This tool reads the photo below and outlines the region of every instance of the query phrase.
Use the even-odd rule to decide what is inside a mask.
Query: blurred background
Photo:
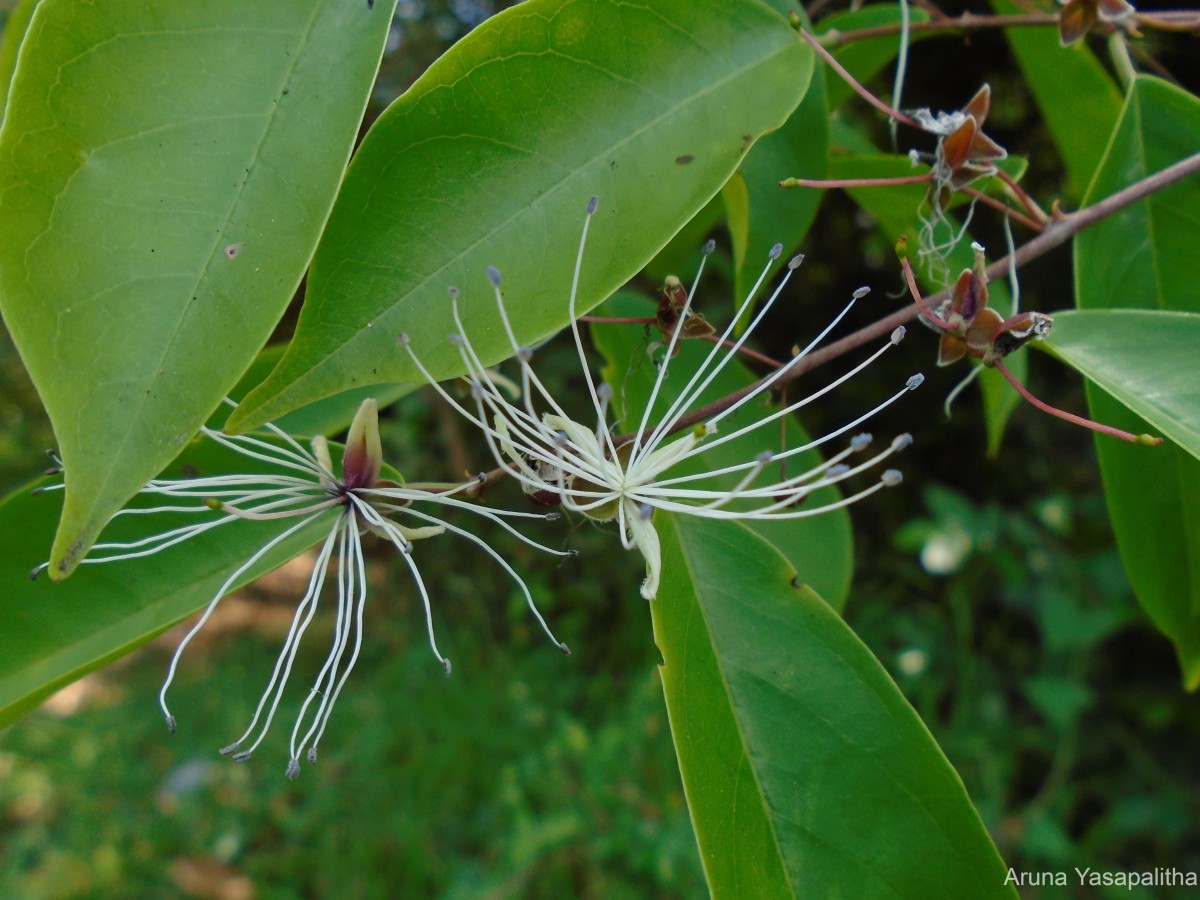
[[[212,898],[432,895],[446,897],[696,897],[706,893],[667,726],[638,554],[619,553],[611,530],[573,521],[565,539],[582,557],[557,568],[533,552],[513,551],[545,616],[576,653],[565,659],[546,643],[518,592],[502,577],[483,577],[472,548],[419,547],[423,577],[433,588],[439,641],[456,666],[449,680],[427,650],[420,608],[404,564],[374,545],[365,647],[323,744],[321,761],[293,783],[284,779],[286,729],[277,727],[250,763],[234,764],[214,752],[241,732],[258,700],[312,563],[305,556],[228,599],[185,657],[174,697],[180,733],[168,737],[155,701],[179,629],[62,691],[0,734],[0,897],[185,896]],[[918,440],[904,457],[905,484],[851,509],[857,540],[858,572],[844,616],[897,680],[960,773],[1008,863],[1025,871],[1082,868],[1147,871],[1159,866],[1200,872],[1200,703],[1182,690],[1171,646],[1139,613],[1108,529],[1091,436],[1024,406],[1016,411],[998,457],[988,458],[976,391],[967,391],[947,422],[940,403],[965,370],[935,370],[936,336],[917,327],[902,348],[838,395],[857,409],[918,368],[930,378],[919,394],[890,409],[877,432],[911,431]],[[842,193],[828,193],[791,295],[763,335],[778,335],[777,357],[835,313],[854,287],[870,283],[880,296],[899,287],[890,242]],[[921,44],[906,92],[914,105],[956,109],[987,79],[997,96],[988,133],[1038,161],[1032,187],[1038,199],[1054,196],[1061,175],[1000,35]],[[376,115],[447,46],[495,10],[489,1],[401,0],[370,116]],[[445,478],[487,466],[486,447],[469,443],[432,392],[412,394],[384,414],[385,458],[401,469]],[[26,488],[54,439],[7,334],[0,337],[0,495]],[[1070,259],[1064,249],[1021,273],[1025,307],[1053,312],[1070,298]],[[1071,411],[1084,409],[1081,384],[1048,357],[1032,353],[1030,384],[1040,396]],[[709,320],[724,321],[731,307],[727,240],[719,248],[703,297]],[[568,344],[555,341],[539,352],[539,373],[569,395],[579,367]],[[296,665],[318,669],[332,623],[315,624]],[[838,405],[826,404],[804,420],[814,433],[843,419]],[[1190,63],[1165,45],[1156,49],[1168,67]],[[861,311],[841,334],[881,313],[877,305]],[[303,698],[294,692],[278,721],[288,722]],[[295,310],[275,338],[286,340]],[[47,548],[29,548],[31,566]]]

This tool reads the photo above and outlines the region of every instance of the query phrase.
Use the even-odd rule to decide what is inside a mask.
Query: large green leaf
[[[770,267],[771,278],[781,269],[793,251],[800,246],[815,218],[821,199],[820,192],[791,192],[781,189],[779,182],[784,177],[824,178],[829,151],[829,109],[826,98],[825,66],[815,66],[812,82],[803,100],[784,125],[756,143],[722,191],[734,260],[735,297],[744,297],[759,276],[770,248],[780,242],[786,251]],[[785,0],[768,0],[776,10],[786,16],[793,6]]]
[[[762,271],[770,248],[780,242],[787,252],[779,257],[770,268],[771,277],[779,271],[791,253],[800,246],[815,218],[822,197],[819,191],[790,191],[780,188],[779,181],[784,177],[824,178],[829,150],[829,117],[824,88],[824,70],[818,69],[813,76],[813,84],[800,105],[784,125],[754,146],[739,169],[721,191],[725,202],[735,265],[735,297],[744,298]]]
[[[1058,32],[1051,28],[1007,28],[1005,34],[1066,168],[1068,196],[1079,199],[1095,172],[1120,111],[1121,97],[1116,85],[1084,41],[1065,48],[1060,46]],[[1026,11],[1009,0],[991,0],[992,8],[1001,15]],[[996,103],[1005,102],[998,96]]]
[[[27,485],[0,502],[0,533],[9,537],[0,544],[0,577],[5,585],[4,603],[0,604],[0,630],[5,636],[5,651],[0,656],[0,728],[58,688],[137,647],[208,602],[228,576],[257,550],[294,522],[232,522],[147,558],[83,566],[72,579],[57,584],[43,577],[31,582],[29,573],[51,541],[61,507],[58,494],[32,495]],[[189,449],[167,474],[176,478],[182,470],[203,476],[268,470],[205,439]],[[120,516],[104,533],[105,541],[133,541],[192,521],[177,514]],[[236,582],[238,587],[298,554],[328,530],[332,519],[322,519],[285,541]]]
[[[685,790],[710,888],[714,897],[1013,898],[1017,893],[1005,883],[1007,872],[959,779],[926,728],[877,660],[829,606],[808,588],[792,588],[793,571],[775,549],[740,524],[657,515],[664,556],[663,582],[652,608],[655,637],[664,659],[662,678]]]
[[[1200,460],[1200,379],[1196,363],[1200,350],[1200,312],[1117,310],[1071,310],[1055,315],[1054,330],[1043,346],[1148,422],[1154,429]]]
[[[305,270],[342,176],[388,31],[392,5],[326,0],[266,4],[219,0],[197,4],[150,0],[43,0],[35,11],[19,56],[0,139],[0,309],[45,404],[72,478],[52,555],[54,577],[68,574],[115,510],[181,450],[265,342]]]
[[[812,55],[782,17],[753,0],[719,5],[663,0],[616,4],[603,0],[530,0],[492,18],[454,47],[378,120],[357,153],[312,267],[306,301],[293,344],[277,370],[237,411],[229,427],[242,429],[339,390],[380,381],[420,382],[420,374],[396,345],[396,333],[405,332],[438,379],[460,374],[465,367],[446,337],[454,328],[446,293],[451,284],[462,289],[463,314],[472,322],[472,341],[486,364],[512,355],[484,271],[490,263],[504,272],[510,310],[523,343],[546,335],[568,322],[568,297],[587,200],[600,195],[580,282],[578,310],[588,310],[638,271],[722,186],[756,138],[780,125],[802,99],[810,76]]]
[[[841,609],[848,594],[853,571],[853,539],[848,512],[842,509],[824,515],[788,521],[755,521],[748,523],[752,529],[776,546],[802,576],[803,580]],[[638,426],[658,371],[646,354],[647,344],[641,329],[627,325],[592,324],[593,341],[606,358],[605,380],[614,387],[615,399],[623,415],[622,428],[631,431]],[[749,461],[764,450],[781,450],[781,439],[791,448],[807,443],[809,439],[794,415],[786,419],[786,438],[781,438],[778,424],[768,425],[737,440],[709,449],[692,461],[678,466],[678,474],[711,470]],[[664,381],[656,406],[657,416],[663,416],[712,347],[709,343],[693,340],[684,342],[669,369],[670,377]],[[735,361],[704,391],[697,406],[716,400],[746,386],[756,378],[745,366]],[[654,305],[644,297],[620,293],[602,308],[612,316],[644,316],[653,313]],[[756,402],[734,413],[720,429],[728,434],[775,410]],[[732,312],[707,297],[702,286],[695,305],[723,327]],[[815,449],[790,459],[788,472],[793,476],[821,462],[821,454]],[[806,503],[814,507],[839,500],[841,495],[831,486],[814,493]],[[788,395],[794,399],[819,387],[801,379]],[[827,445],[835,452],[845,446],[847,439]],[[813,336],[797,334],[796,340],[806,343]],[[730,475],[729,487],[736,485],[738,476]],[[846,419],[852,419],[856,413],[847,410]]]
[[[1145,612],[1174,643],[1188,689],[1200,687],[1200,499],[1200,461],[1171,442],[1153,450],[1098,435],[1096,443],[1115,535],[1131,583]],[[1132,308],[1200,312],[1200,286],[1195,275],[1195,236],[1200,228],[1200,184],[1193,178],[1163,190],[1081,232],[1075,240],[1075,282],[1078,307],[1089,310]],[[1200,100],[1158,79],[1142,76],[1133,82],[1115,134],[1088,193],[1089,203],[1102,198],[1195,152],[1200,143]],[[1162,349],[1143,345],[1139,376],[1146,391],[1172,393],[1190,375],[1194,392],[1196,343],[1181,368],[1172,364],[1182,350],[1169,339]],[[1090,411],[1097,420],[1139,433],[1155,430],[1105,391],[1088,385]],[[1185,439],[1186,422],[1163,423],[1184,411],[1175,406],[1164,417],[1156,414],[1153,422],[1174,440]],[[1105,341],[1139,340],[1137,332],[1107,334]],[[1140,352],[1131,345],[1128,351],[1112,351],[1129,356]]]
[[[340,392],[288,413],[273,422],[277,427],[290,434],[330,436],[343,431],[349,426],[361,403],[367,399],[375,399],[381,410],[416,389],[417,385],[390,385],[376,384]],[[235,388],[228,395],[239,402],[273,370],[285,353],[286,345],[276,344],[267,347],[257,356]],[[219,430],[228,417],[228,410],[223,406],[213,414],[208,423],[209,427]]]
[[[16,66],[18,50],[29,24],[34,10],[39,0],[21,0],[10,13],[0,36],[0,122],[6,104],[12,77]]]

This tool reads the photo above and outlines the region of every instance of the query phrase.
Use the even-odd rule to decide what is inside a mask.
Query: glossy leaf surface
[[[1200,687],[1200,531],[1200,460],[1171,443],[1151,449],[1099,436],[1096,441],[1113,528],[1131,584],[1147,614],[1174,643],[1188,688]],[[1195,276],[1195,236],[1200,217],[1200,183],[1192,177],[1081,231],[1075,242],[1075,281],[1078,307],[1085,310],[1142,309],[1200,313],[1200,285]],[[1195,98],[1157,79],[1142,75],[1132,85],[1117,130],[1089,192],[1089,201],[1096,201],[1195,152],[1200,145],[1200,105]],[[1182,350],[1169,339],[1162,354],[1142,343],[1144,359],[1132,361],[1142,370],[1140,392],[1186,395],[1188,388],[1179,378],[1195,380],[1195,343],[1182,371],[1167,364],[1167,357]],[[1094,419],[1138,433],[1155,430],[1105,391],[1089,385],[1089,402]],[[1167,417],[1181,416],[1165,434],[1185,442],[1195,420],[1186,418],[1186,410],[1174,406]],[[1136,345],[1149,335],[1133,331],[1129,348],[1105,351],[1123,357],[1137,357]],[[1106,334],[1104,341],[1120,344],[1125,334]]]
[[[1121,93],[1084,40],[1065,48],[1061,47],[1057,30],[1052,28],[1008,28],[1005,33],[1067,171],[1069,194],[1076,199],[1082,194],[1096,170],[1120,112]],[[999,14],[1020,13],[1023,9],[1009,0],[992,0],[992,8]],[[1004,103],[1003,97],[993,97],[993,103]]]
[[[229,425],[243,429],[337,391],[381,381],[421,382],[421,375],[395,343],[402,331],[437,379],[460,375],[465,366],[446,338],[454,329],[446,288],[457,286],[477,351],[487,365],[512,355],[501,327],[484,268],[495,264],[504,274],[508,306],[521,342],[531,342],[566,325],[577,248],[589,197],[600,196],[580,281],[578,311],[585,312],[631,277],[720,189],[756,139],[782,124],[803,97],[810,76],[812,55],[780,15],[756,2],[699,5],[678,0],[614,4],[605,0],[530,0],[489,19],[443,56],[377,121],[355,157],[311,270],[305,307],[291,349],[271,378],[248,398]]]
[[[791,587],[792,569],[772,547],[740,524],[658,515],[655,521],[663,541],[664,577],[658,598],[651,603],[656,640],[664,658],[662,677],[687,799],[713,897],[1016,897],[1005,883],[1006,869],[956,774],[925,727],[877,660],[829,606],[809,589]]]
[[[1044,346],[1141,417],[1153,430],[1200,460],[1200,379],[1196,367],[1200,344],[1200,312],[1111,309],[1069,311],[1055,315],[1053,331]]]
[[[0,302],[7,325],[44,402],[72,479],[51,558],[56,578],[68,574],[115,510],[177,455],[253,359],[295,291],[332,205],[382,52],[394,4],[312,0],[280,5],[217,0],[200,4],[137,0],[42,0],[31,20],[13,80],[0,139]]]

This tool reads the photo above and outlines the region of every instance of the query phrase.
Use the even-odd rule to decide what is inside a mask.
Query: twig
[[[1043,230],[1044,224],[1038,222],[1021,213],[999,200],[976,189],[970,188],[962,188],[961,191],[976,200],[997,210],[1003,214],[1021,223],[1034,232],[1039,232]]]
[[[910,23],[909,32],[971,31],[989,28],[1040,26],[1058,25],[1057,14],[1036,13],[1005,15],[978,15],[967,12],[959,16],[924,22]],[[894,24],[847,31],[830,30],[818,38],[823,45],[835,47],[865,39],[900,34],[900,24]]]
[[[920,128],[919,123],[899,111],[892,108],[877,98],[852,76],[813,35],[801,28],[799,32],[803,39],[808,42],[825,61],[832,68],[862,97],[889,117],[913,127]]]
[[[844,189],[900,186],[913,184],[930,183],[933,179],[932,171],[919,175],[883,178],[839,179],[804,179],[791,177],[780,180],[779,185],[784,188],[802,187],[824,189],[840,188]]]
[[[1018,249],[1015,254],[1001,258],[986,268],[989,280],[1002,277],[1008,273],[1010,266],[1020,267],[1067,241],[1080,231],[1113,214],[1189,176],[1200,173],[1200,152],[1141,180],[1090,206],[1050,222],[1040,234]],[[920,310],[914,305],[907,306],[846,337],[789,364],[776,383],[788,382],[870,342],[889,334],[898,326],[914,319]],[[684,415],[671,424],[670,433],[695,425],[725,410],[756,389],[765,378],[742,389]],[[952,292],[948,287],[925,299],[931,309],[939,308]]]

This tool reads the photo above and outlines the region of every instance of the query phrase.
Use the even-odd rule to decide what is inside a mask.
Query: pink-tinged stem
[[[963,188],[962,191],[974,199],[997,210],[1012,219],[1020,223],[1033,231],[1038,232],[1043,230],[1044,224],[1036,221],[1010,207],[1001,201],[973,188]]]
[[[743,346],[738,349],[738,353],[756,361],[763,365],[776,369],[783,367],[784,363],[781,363],[766,355],[747,347]],[[717,335],[708,335],[701,338],[701,339],[714,344],[718,342]],[[720,342],[721,346],[728,348],[733,348],[736,343],[728,339]]]
[[[921,175],[903,176],[888,178],[835,179],[805,179],[790,177],[779,181],[780,186],[785,188],[802,187],[827,189],[838,188],[860,188],[900,186],[913,184],[930,183],[933,178],[933,173],[929,172]]]
[[[901,264],[910,292],[923,315],[940,328],[947,330],[951,329],[950,323],[943,319],[928,306],[923,298],[917,285],[913,271],[907,258],[901,258]]]
[[[1094,204],[1050,222],[1040,234],[1018,249],[1014,255],[1004,257],[987,267],[988,279],[1002,278],[1012,266],[1019,267],[1045,254],[1096,222],[1186,178],[1200,173],[1200,151],[1117,192]],[[895,328],[912,320],[921,309],[915,305],[907,305],[895,312],[833,343],[789,364],[785,375],[781,376],[780,383],[791,381],[841,356],[890,333]],[[672,426],[672,433],[704,421],[729,407],[757,388],[758,384],[752,384],[680,417]],[[951,295],[951,288],[945,288],[930,297],[927,305],[939,305]]]
[[[917,122],[899,111],[892,108],[872,94],[853,77],[821,44],[818,39],[803,29],[799,29],[799,33],[830,66],[849,85],[862,97],[889,117],[912,127],[921,128]]]
[[[1058,15],[1050,13],[1034,13],[1007,15],[980,15],[965,13],[957,17],[942,16],[931,21],[910,23],[908,29],[910,33],[947,31],[959,31],[966,32],[991,28],[1042,26],[1058,26]],[[869,38],[898,35],[902,26],[895,24],[852,30],[832,32],[824,36],[825,41],[834,46],[838,46]]]
[[[580,322],[599,324],[626,324],[651,325],[657,322],[657,318],[645,317],[608,317],[585,315],[578,318]],[[739,353],[762,364],[776,369],[781,368],[784,364],[750,348],[744,346],[738,349]],[[700,338],[710,343],[717,343],[717,337],[713,335],[707,335]],[[734,345],[734,341],[726,340],[721,342],[722,346],[731,349]]]
[[[1094,204],[1051,221],[1039,235],[1018,249],[1014,255],[999,259],[987,268],[988,278],[1002,278],[1012,266],[1019,267],[1044,255],[1091,225],[1184,179],[1200,173],[1200,151],[1117,192]],[[898,326],[911,321],[920,310],[916,305],[907,305],[893,313],[788,365],[787,372],[777,381],[781,387],[833,360],[889,333]],[[761,380],[677,418],[671,427],[671,434],[693,426],[725,410],[759,387]],[[479,483],[482,488],[507,476],[503,467],[487,473]],[[931,300],[939,304],[951,295],[947,287],[932,296]],[[620,444],[632,440],[634,435],[614,436],[614,442]],[[1155,438],[1147,436],[1150,444],[1157,443]]]
[[[1192,31],[1200,28],[1200,12],[1185,10],[1173,10],[1142,13],[1136,11],[1133,15],[1133,20],[1140,26],[1170,31]]]
[[[997,167],[996,174],[1009,188],[1030,214],[1042,224],[1049,221],[1049,217],[1015,180],[1010,174]]]
[[[994,360],[993,365],[1018,392],[1025,400],[1044,412],[1076,425],[1129,442],[1149,446],[1156,446],[1161,444],[1164,439],[1146,434],[1137,435],[1070,413],[1048,404],[1033,395],[1007,368],[1001,360]]]
[[[603,324],[632,324],[649,325],[654,324],[657,320],[652,317],[608,317],[600,316],[584,315],[579,317],[578,321],[586,323]]]

